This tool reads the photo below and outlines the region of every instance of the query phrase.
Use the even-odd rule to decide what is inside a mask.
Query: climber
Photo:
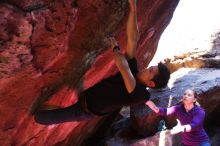
[[[209,139],[209,138],[203,127],[203,123],[205,116],[205,112],[200,106],[196,104],[197,94],[194,90],[190,89],[187,89],[184,93],[181,103],[168,108],[162,108],[154,107],[154,110],[157,114],[165,116],[174,115],[178,118],[177,119],[178,124],[172,129],[170,131],[171,134],[176,134],[180,133],[181,134],[182,142],[182,146],[210,146]]]
[[[141,103],[146,103],[147,106],[152,107],[152,102],[149,100],[150,96],[149,92],[146,90],[146,86],[152,88],[162,88],[166,86],[170,77],[170,72],[164,64],[160,63],[156,66],[152,66],[139,71],[138,72],[136,59],[134,58],[137,45],[138,37],[138,32],[136,12],[136,0],[129,0],[130,10],[126,29],[127,35],[127,43],[126,50],[124,55],[120,52],[120,48],[116,44],[117,42],[112,39],[111,42],[113,46],[113,51],[115,63],[119,70],[118,73],[108,78],[103,80],[96,84],[92,87],[80,93],[78,102],[68,107],[50,110],[41,110],[35,113],[35,119],[37,123],[44,124],[56,124],[70,121],[74,121],[87,120],[97,116],[105,115],[111,113],[120,109],[124,106],[140,104]],[[154,35],[155,30],[151,28],[148,32],[146,39],[150,39]]]

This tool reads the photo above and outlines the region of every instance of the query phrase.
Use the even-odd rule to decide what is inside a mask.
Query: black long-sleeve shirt
[[[144,103],[149,100],[150,96],[149,92],[147,91],[146,86],[140,83],[136,80],[136,81],[136,85],[134,90],[130,93],[129,94],[127,90],[122,76],[120,72],[108,78],[103,80],[92,87],[84,91],[83,94],[86,99],[87,105],[89,110],[94,113],[98,115],[103,115],[109,113],[110,113],[123,107],[124,106],[133,105],[137,104]],[[132,73],[135,78],[136,79],[136,75],[138,72],[136,59],[132,59],[128,61],[129,66]]]

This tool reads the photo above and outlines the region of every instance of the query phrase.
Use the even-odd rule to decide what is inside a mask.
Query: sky
[[[158,45],[157,51],[151,63],[154,64],[166,58],[185,52],[191,48],[201,47],[205,47],[210,39],[211,34],[216,31],[220,29],[220,0],[180,0],[180,1],[175,11],[172,19],[170,23],[167,27],[162,35]]]

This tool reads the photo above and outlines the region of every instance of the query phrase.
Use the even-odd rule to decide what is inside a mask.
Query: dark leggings
[[[79,102],[76,103],[68,107],[56,109],[50,110],[44,110],[38,111],[35,115],[35,120],[37,123],[45,125],[56,124],[73,121],[80,121],[92,119],[95,115],[89,112],[84,111],[81,106]]]

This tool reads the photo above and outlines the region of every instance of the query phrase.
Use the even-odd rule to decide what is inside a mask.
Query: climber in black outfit
[[[47,125],[51,124],[55,124],[72,121],[88,120],[97,116],[100,116],[108,114],[120,109],[124,106],[133,105],[144,103],[148,106],[154,111],[155,106],[153,102],[149,100],[150,96],[149,92],[147,91],[146,87],[155,88],[162,88],[166,86],[168,81],[170,77],[170,72],[164,64],[160,63],[156,66],[152,66],[139,71],[138,72],[136,59],[134,58],[137,45],[138,37],[138,32],[136,10],[136,0],[129,0],[130,8],[126,30],[127,34],[127,43],[125,55],[121,53],[114,39],[111,40],[112,44],[117,46],[113,46],[114,59],[119,71],[118,73],[108,78],[103,80],[92,87],[80,93],[78,102],[68,107],[50,110],[42,110],[35,113],[35,119],[38,123]],[[154,33],[155,29],[149,29],[148,34],[146,40],[152,37]]]

